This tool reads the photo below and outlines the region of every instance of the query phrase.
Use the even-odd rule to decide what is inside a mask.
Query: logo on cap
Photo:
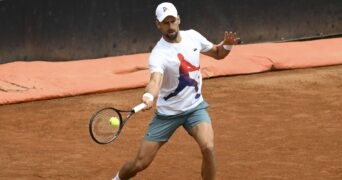
[[[165,7],[163,7],[163,11],[166,12],[168,9]]]

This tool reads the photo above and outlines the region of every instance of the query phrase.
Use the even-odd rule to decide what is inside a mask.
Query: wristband
[[[232,45],[223,45],[223,48],[226,50],[230,51],[232,49]]]
[[[145,97],[149,99],[151,101],[155,100],[154,99],[154,96],[150,93],[147,92],[143,94],[143,97]]]

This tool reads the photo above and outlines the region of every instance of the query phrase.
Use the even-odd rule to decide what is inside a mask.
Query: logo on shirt
[[[196,96],[195,97],[196,99],[200,97],[202,95],[198,93],[197,93],[199,88],[198,87],[198,82],[190,77],[190,72],[197,71],[201,68],[193,65],[186,60],[182,54],[178,53],[177,55],[180,62],[179,71],[180,76],[179,77],[179,83],[177,87],[174,92],[171,93],[167,96],[163,98],[167,101],[168,99],[177,95],[183,90],[187,87],[194,87],[196,92]]]

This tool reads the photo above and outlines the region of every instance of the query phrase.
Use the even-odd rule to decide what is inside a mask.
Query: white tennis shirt
[[[149,65],[150,73],[159,72],[163,74],[163,80],[157,101],[157,109],[158,113],[166,115],[174,115],[191,109],[200,104],[204,100],[201,93],[202,83],[202,76],[200,70],[200,52],[205,52],[209,50],[213,47],[213,44],[195,30],[188,30],[186,31],[180,31],[181,42],[177,43],[170,43],[161,38],[151,52],[149,59]]]

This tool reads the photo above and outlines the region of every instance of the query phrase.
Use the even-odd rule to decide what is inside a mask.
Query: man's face
[[[179,32],[179,28],[180,20],[179,16],[176,18],[172,16],[168,16],[161,22],[157,21],[156,23],[157,27],[161,32],[162,33],[164,38],[166,38],[167,41],[173,42],[175,41],[177,37]]]

